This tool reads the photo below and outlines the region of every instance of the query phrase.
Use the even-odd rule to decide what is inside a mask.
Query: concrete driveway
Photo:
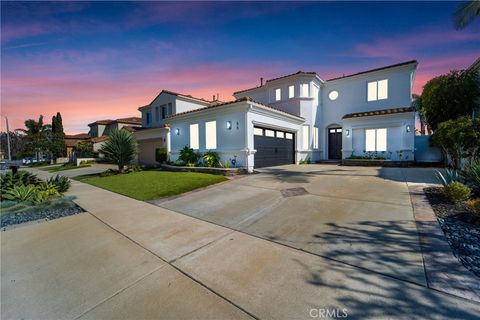
[[[160,206],[256,236],[277,242],[331,259],[401,279],[425,285],[426,282],[419,240],[406,181],[434,183],[433,169],[370,168],[366,167],[342,167],[334,165],[317,165],[297,166],[293,165],[264,169],[258,174],[235,180],[227,184],[216,186],[175,199],[161,203]]]
[[[346,264],[213,224],[83,183],[74,180],[68,194],[76,197],[76,202],[88,212],[77,215],[1,232],[1,319],[310,319],[327,310],[343,315],[345,309],[349,319],[417,319],[475,318],[480,312],[478,303],[433,290],[424,285],[412,283]],[[255,198],[257,192],[277,190],[259,187],[248,189],[247,179],[218,185],[228,191],[232,184],[250,191],[245,203],[252,211],[256,201],[264,208],[269,207],[262,196]],[[223,199],[215,198],[210,200],[234,201],[230,191]],[[262,175],[252,177],[254,185],[257,178],[261,184]],[[267,182],[272,177],[263,175]],[[372,259],[378,253],[372,252]],[[294,211],[301,216],[302,211]]]

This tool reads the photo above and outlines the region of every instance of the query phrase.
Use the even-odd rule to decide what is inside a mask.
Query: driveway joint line
[[[93,310],[99,306],[110,300],[121,293],[134,286],[138,283],[144,279],[157,271],[158,271],[167,266],[167,264],[164,264],[159,266],[150,272],[142,276],[138,279],[129,284],[123,288],[122,288],[118,290],[110,296],[102,300],[90,308],[83,312],[79,315],[73,318],[75,320],[80,318],[86,314]]]
[[[408,283],[412,285],[424,288],[455,298],[470,302],[475,301],[459,296],[446,292],[412,281],[405,279],[399,278],[392,275],[387,274],[352,264],[323,255],[315,253],[283,243],[261,237],[257,235],[250,234],[242,230],[238,230],[228,226],[223,225],[196,217],[177,211],[171,209],[167,209],[179,214],[183,215],[209,223],[238,232],[242,234],[256,238],[265,241],[289,248],[300,252],[318,257],[341,264],[357,269],[365,271],[389,278],[394,280],[403,282]],[[160,205],[157,206],[161,207]]]
[[[244,308],[238,304],[227,298],[201,281],[195,278],[175,265],[166,260],[151,250],[145,247],[138,242],[107,223],[98,217],[94,213],[88,212],[95,218],[108,227],[126,238],[137,245],[158,258],[176,270],[196,283],[200,285],[220,298],[226,301],[243,312],[256,320],[260,320],[260,318],[248,311]],[[222,235],[219,239],[224,237]]]

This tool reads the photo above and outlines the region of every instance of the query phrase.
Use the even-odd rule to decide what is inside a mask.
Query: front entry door
[[[342,157],[341,151],[342,149],[342,128],[329,128],[328,143],[329,148],[328,149],[329,154],[328,152],[329,159],[341,159]]]

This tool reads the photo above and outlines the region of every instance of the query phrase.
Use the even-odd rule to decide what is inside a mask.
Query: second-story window
[[[289,98],[293,98],[295,96],[294,91],[294,86],[292,85],[288,87],[289,93]]]
[[[309,85],[307,84],[301,84],[300,87],[300,93],[301,97],[308,97],[309,95]]]
[[[146,112],[146,124],[149,125],[150,125],[151,120],[150,117],[151,117],[150,112]]]
[[[167,108],[165,104],[163,107],[162,105],[162,119],[165,119],[167,114]]]
[[[275,101],[280,101],[281,99],[281,90],[282,89],[278,88],[276,89],[275,90]]]
[[[367,87],[367,100],[370,101],[374,101],[386,99],[388,98],[388,79],[383,80],[370,82],[368,82]]]
[[[155,107],[155,121],[158,122],[159,120],[159,107],[157,107],[159,106]]]

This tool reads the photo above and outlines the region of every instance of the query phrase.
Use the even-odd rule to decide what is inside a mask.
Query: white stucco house
[[[308,158],[312,161],[325,160],[340,160],[351,156],[375,153],[388,159],[403,161],[414,160],[415,111],[411,106],[413,85],[417,61],[409,61],[327,80],[323,79],[314,72],[300,72],[261,82],[259,86],[233,93],[235,100],[230,102],[210,101],[164,90],[149,104],[138,109],[142,112],[142,128],[134,133],[140,146],[139,163],[154,163],[155,148],[167,147],[172,161],[176,160],[181,149],[187,145],[201,153],[210,150],[218,152],[223,161],[231,161],[235,166],[251,170],[255,168],[294,163]]]

